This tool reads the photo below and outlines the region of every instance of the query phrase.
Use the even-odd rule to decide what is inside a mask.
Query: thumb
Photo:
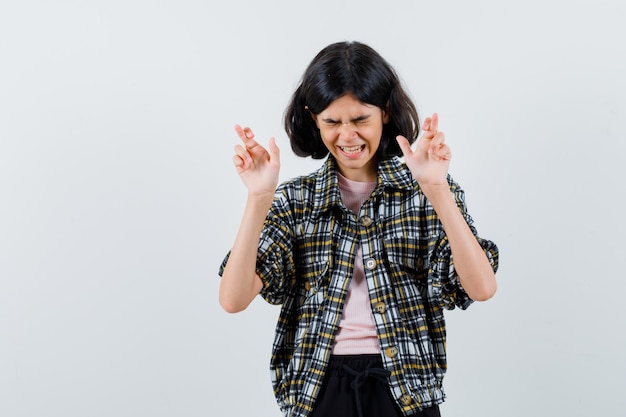
[[[411,148],[410,144],[407,139],[403,136],[399,134],[396,138],[396,140],[404,156],[405,157],[409,157],[411,156],[413,152]]]
[[[273,162],[278,163],[280,162],[280,150],[276,143],[275,137],[271,137],[269,141],[270,160]]]

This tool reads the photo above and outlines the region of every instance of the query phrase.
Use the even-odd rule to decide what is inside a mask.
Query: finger
[[[247,150],[243,146],[238,144],[237,146],[236,144],[234,151],[235,151],[235,155],[244,163],[242,164],[248,164],[252,162],[252,157]]]
[[[244,163],[244,162],[241,157],[240,157],[237,155],[233,155],[232,160],[235,167],[239,169],[243,167]]]
[[[252,148],[256,146],[257,144],[255,140],[254,142],[254,136],[255,136],[251,129],[248,127],[243,128],[239,125],[237,123],[234,127],[237,134],[242,141],[243,141],[247,148]]]
[[[451,157],[451,151],[450,147],[446,144],[442,142],[438,142],[438,144],[430,147],[428,151],[429,157],[435,160],[449,160]]]
[[[431,117],[427,117],[424,122],[422,127],[424,131],[425,135],[429,136],[437,133],[438,129],[439,118],[437,113],[434,113]]]
[[[436,132],[438,131],[438,127],[439,119],[438,113],[434,112],[436,113],[433,113],[430,124],[430,129],[431,131]]]
[[[433,138],[433,136],[431,132],[425,132],[425,133],[421,135],[417,142],[417,149],[418,149],[424,152],[429,152]]]
[[[445,144],[445,136],[443,132],[436,132],[432,139],[430,140],[429,147],[431,148],[435,148],[435,149]]]
[[[422,129],[429,132],[432,119],[431,117],[427,117],[424,121],[423,126],[422,124]]]
[[[413,152],[412,150],[409,141],[403,136],[399,135],[395,138],[404,156],[405,157],[409,157],[411,156]]]
[[[250,128],[248,127],[242,128],[239,124],[235,124],[234,127],[235,130],[238,135],[239,136],[243,139],[250,139],[254,138],[254,134]]]
[[[245,134],[242,127],[238,124],[235,124],[234,127],[234,129],[238,136],[243,139],[244,137],[245,139]]]
[[[449,146],[444,144],[437,149],[431,153],[431,157],[435,159],[436,160],[450,160],[451,158],[451,150]]]

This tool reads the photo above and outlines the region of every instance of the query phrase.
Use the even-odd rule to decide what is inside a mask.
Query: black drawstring
[[[391,372],[382,368],[369,368],[361,372],[360,373],[344,363],[343,367],[350,375],[354,376],[351,386],[355,393],[355,397],[357,405],[357,412],[359,417],[363,417],[362,407],[360,393],[361,395],[361,388],[369,377],[373,378],[384,383],[388,383],[386,378],[391,375]]]

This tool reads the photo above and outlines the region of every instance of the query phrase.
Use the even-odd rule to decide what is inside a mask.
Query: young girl
[[[442,382],[446,368],[444,309],[466,308],[475,300],[487,300],[495,294],[498,250],[493,242],[479,238],[465,206],[463,191],[448,174],[451,152],[440,129],[437,113],[425,119],[414,151],[410,145],[418,138],[420,124],[415,107],[391,66],[373,49],[356,41],[329,44],[311,61],[285,113],[285,127],[295,155],[326,160],[318,171],[283,183],[278,188],[279,150],[272,137],[267,150],[255,141],[251,128],[234,127],[243,144],[236,146],[233,162],[249,193],[244,213],[233,247],[221,266],[220,303],[227,312],[241,312],[260,293],[269,303],[282,305],[273,346],[271,369],[274,391],[284,417],[325,416],[439,416],[438,404],[444,401]]]

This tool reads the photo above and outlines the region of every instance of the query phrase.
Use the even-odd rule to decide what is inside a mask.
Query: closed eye
[[[339,121],[338,121],[331,119],[322,119],[323,123],[328,126],[335,126],[340,124]]]
[[[370,115],[364,115],[356,117],[350,120],[350,122],[356,125],[363,125],[369,122],[370,120]],[[326,118],[322,119],[323,123],[328,126],[336,126],[340,124],[341,124],[341,122],[337,120],[329,118]]]

